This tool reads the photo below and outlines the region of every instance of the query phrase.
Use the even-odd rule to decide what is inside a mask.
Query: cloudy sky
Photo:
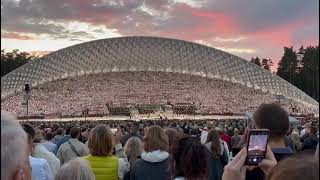
[[[214,47],[234,54],[247,59],[256,56],[268,58],[278,61],[282,55],[284,46],[292,46],[297,49],[302,45],[319,45],[319,0],[1,0],[1,49],[19,49],[23,51],[54,51],[75,44],[98,39],[125,36],[159,36],[186,40]]]

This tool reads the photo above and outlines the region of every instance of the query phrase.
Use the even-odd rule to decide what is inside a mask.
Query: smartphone
[[[117,132],[119,130],[116,128],[111,128],[111,131],[114,136]]]
[[[253,130],[249,130],[249,135],[247,145],[247,156],[245,164],[247,165],[251,165],[255,166],[259,164],[265,157],[267,149],[268,140],[269,134],[269,130],[267,129],[251,129]]]

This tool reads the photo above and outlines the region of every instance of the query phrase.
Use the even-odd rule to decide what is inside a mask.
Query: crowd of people
[[[307,122],[302,128],[298,127],[290,128],[288,112],[277,104],[262,104],[254,111],[254,124],[246,127],[243,120],[217,121],[193,120],[183,121],[171,120],[137,121],[84,121],[48,122],[38,121],[20,122],[6,112],[1,112],[1,179],[5,180],[14,179],[52,179],[61,180],[66,179],[89,180],[119,179],[146,180],[150,179],[159,180],[222,180],[230,180],[259,179],[278,180],[287,179],[294,180],[303,179],[314,180],[319,179],[318,141],[319,141],[318,123]],[[256,166],[249,166],[245,164],[247,153],[248,132],[254,128],[270,130],[266,154],[265,158]]]
[[[52,116],[82,116],[84,109],[89,109],[89,114],[94,115],[102,114],[107,116],[109,112],[107,104],[111,103],[118,104],[175,104],[179,103],[196,104],[198,114],[226,114],[230,113],[237,114],[242,114],[247,111],[254,111],[261,103],[271,103],[279,101],[278,97],[273,95],[238,84],[217,79],[212,79],[191,75],[174,73],[154,72],[114,72],[112,73],[106,73],[85,75],[57,80],[32,87],[28,110],[30,116],[37,116],[41,115]],[[26,116],[26,107],[21,105],[24,93],[9,97],[1,103],[2,109],[11,112],[15,112],[19,117]],[[310,114],[317,113],[318,109],[313,109],[286,99],[280,99],[283,106],[288,112],[298,114]]]

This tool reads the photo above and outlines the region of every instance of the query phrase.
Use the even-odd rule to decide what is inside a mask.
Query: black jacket
[[[134,165],[131,170],[130,175],[130,180],[169,180],[171,176],[170,170],[169,167],[169,159],[171,158],[167,158],[167,159],[161,162],[154,162],[154,163],[146,161],[142,159],[137,159],[139,160],[135,161]]]

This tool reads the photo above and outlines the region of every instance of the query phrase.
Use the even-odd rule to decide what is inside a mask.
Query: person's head
[[[75,158],[62,165],[60,169],[58,171],[56,175],[55,180],[65,180],[69,179],[80,180],[95,180],[95,176],[92,170],[91,169],[89,164],[87,160],[79,158]]]
[[[36,130],[35,128],[35,135],[33,141],[35,143],[41,143],[41,142],[43,139],[42,131],[41,130],[37,128]]]
[[[75,139],[79,138],[80,132],[80,128],[76,127],[72,127],[74,128],[71,128],[70,133],[70,137],[74,139]]]
[[[53,138],[53,134],[51,132],[47,132],[49,133],[46,133],[45,138],[47,141],[51,141]]]
[[[131,129],[130,127],[131,133],[136,133],[136,135],[139,131],[139,123],[137,122],[132,122],[131,125]]]
[[[209,131],[209,129],[213,128],[213,122],[211,121],[207,121],[206,126],[208,129]]]
[[[66,135],[69,135],[72,128],[72,126],[68,126],[66,129]]]
[[[110,128],[104,125],[99,125],[91,130],[89,134],[88,142],[88,146],[90,154],[94,156],[104,156],[111,155],[113,146],[112,143],[112,133]]]
[[[235,136],[239,135],[239,130],[237,129],[234,130],[234,135],[237,135]]]
[[[63,135],[64,129],[62,128],[58,128],[56,132],[56,135]]]
[[[124,147],[125,154],[127,155],[130,163],[132,166],[132,164],[137,158],[137,157],[141,155],[143,151],[142,142],[138,137],[131,137],[126,143]]]
[[[172,150],[173,146],[179,138],[179,134],[176,129],[172,128],[166,128],[165,131],[166,135],[167,134],[169,141],[169,153],[172,154]]]
[[[255,112],[253,116],[257,128],[264,129],[269,129],[270,133],[269,138],[270,136],[270,140],[279,139],[283,139],[289,129],[289,118],[288,114],[280,105],[276,104],[261,104]]]
[[[285,159],[281,161],[273,168],[269,174],[267,179],[270,180],[284,180],[282,179],[299,180],[303,179],[310,180],[318,180],[319,178],[319,162],[312,157],[306,156],[297,156],[293,157],[290,157]]]
[[[314,136],[317,135],[318,130],[317,127],[313,126],[311,127],[310,128],[310,134]]]
[[[207,179],[208,172],[206,151],[204,146],[195,138],[191,137],[184,137],[186,138],[179,139],[175,145],[173,149],[173,151],[171,163],[172,172],[174,177],[183,177],[186,179]]]
[[[164,131],[161,127],[157,125],[154,125],[149,127],[145,136],[143,140],[144,144],[143,142],[144,151],[149,152],[155,151],[158,150],[164,151],[168,151],[169,147],[169,141],[168,137],[165,133]]]
[[[27,134],[28,139],[27,143],[28,142],[30,152],[32,152],[33,142],[35,135],[35,129],[30,124],[26,123],[22,124],[22,127]]]
[[[220,138],[218,131],[214,130],[210,130],[212,131],[209,131],[207,138],[207,143],[211,142],[211,147],[210,147],[213,154],[213,157],[216,158],[219,156],[220,156],[221,153]]]
[[[29,156],[30,152],[28,146],[28,139],[27,135],[18,122],[15,118],[7,113],[8,112],[1,111],[1,180],[31,180],[31,169],[29,161]]]

